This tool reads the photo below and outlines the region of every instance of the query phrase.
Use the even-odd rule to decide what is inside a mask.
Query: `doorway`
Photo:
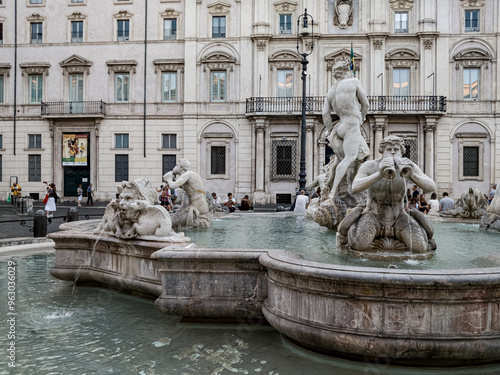
[[[89,185],[90,181],[90,166],[68,166],[64,167],[64,196],[69,197],[76,197],[79,184],[82,184],[82,188],[84,192],[84,197],[86,194],[86,190]]]

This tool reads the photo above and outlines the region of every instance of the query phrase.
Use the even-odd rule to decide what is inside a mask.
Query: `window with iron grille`
[[[479,147],[463,147],[463,176],[474,177],[479,176]]]
[[[115,182],[129,181],[129,159],[128,155],[115,155]]]
[[[41,155],[28,155],[28,181],[41,181]]]
[[[479,10],[468,10],[466,11],[465,12],[465,31],[468,32],[475,31],[479,31]]]
[[[115,134],[115,148],[123,148],[128,149],[129,147],[129,134]]]
[[[291,204],[291,194],[276,194],[276,204]]]
[[[177,145],[176,134],[162,134],[162,149],[176,149],[177,147]]]
[[[290,14],[280,14],[280,34],[291,34],[292,32],[292,26],[291,19],[292,15]]]
[[[226,37],[226,17],[224,16],[213,16],[212,21],[212,37],[215,38],[221,38]]]
[[[40,22],[32,22],[31,25],[31,44],[38,44],[42,43],[43,33],[42,28],[43,24]]]
[[[417,138],[413,137],[406,137],[405,139],[404,137],[405,152],[402,156],[407,158],[414,162],[414,163],[418,163],[418,155]]]
[[[162,155],[162,176],[167,173],[173,170],[176,165],[176,155]]]
[[[293,140],[274,140],[272,143],[272,180],[295,180],[297,175],[296,171],[297,145],[297,141]]]
[[[40,134],[29,134],[28,137],[28,148],[31,149],[41,149],[42,147],[42,135]]]
[[[222,175],[226,174],[226,146],[211,146],[211,175]]]

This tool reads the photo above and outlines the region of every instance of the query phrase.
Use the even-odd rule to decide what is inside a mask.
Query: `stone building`
[[[447,191],[456,198],[471,185],[486,193],[500,175],[500,100],[497,55],[500,45],[500,0],[382,0],[377,2],[357,0],[160,0],[147,2],[135,0],[30,0],[16,1],[0,0],[0,198],[5,199],[13,175],[17,177],[25,193],[44,194],[43,181],[54,181],[64,197],[75,197],[78,183],[93,183],[98,200],[114,197],[118,181],[146,177],[159,187],[162,175],[180,158],[187,158],[206,181],[207,190],[223,195],[231,191],[238,200],[246,193],[258,203],[289,202],[298,185],[302,101],[301,58],[296,51],[310,50],[306,88],[306,180],[311,181],[321,170],[330,155],[321,118],[322,101],[332,83],[331,67],[338,59],[354,57],[355,72],[370,99],[370,112],[361,130],[375,158],[380,140],[391,133],[406,138],[407,156],[418,163],[436,182],[440,193]],[[313,36],[297,38],[297,19],[305,10],[314,18]]]

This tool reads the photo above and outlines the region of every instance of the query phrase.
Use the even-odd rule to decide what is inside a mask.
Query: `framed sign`
[[[63,141],[62,164],[64,166],[87,166],[88,158],[88,134],[63,134]]]

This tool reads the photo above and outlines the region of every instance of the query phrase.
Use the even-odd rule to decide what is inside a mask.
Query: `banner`
[[[62,162],[63,166],[87,166],[88,138],[88,134],[63,134],[63,143]]]

